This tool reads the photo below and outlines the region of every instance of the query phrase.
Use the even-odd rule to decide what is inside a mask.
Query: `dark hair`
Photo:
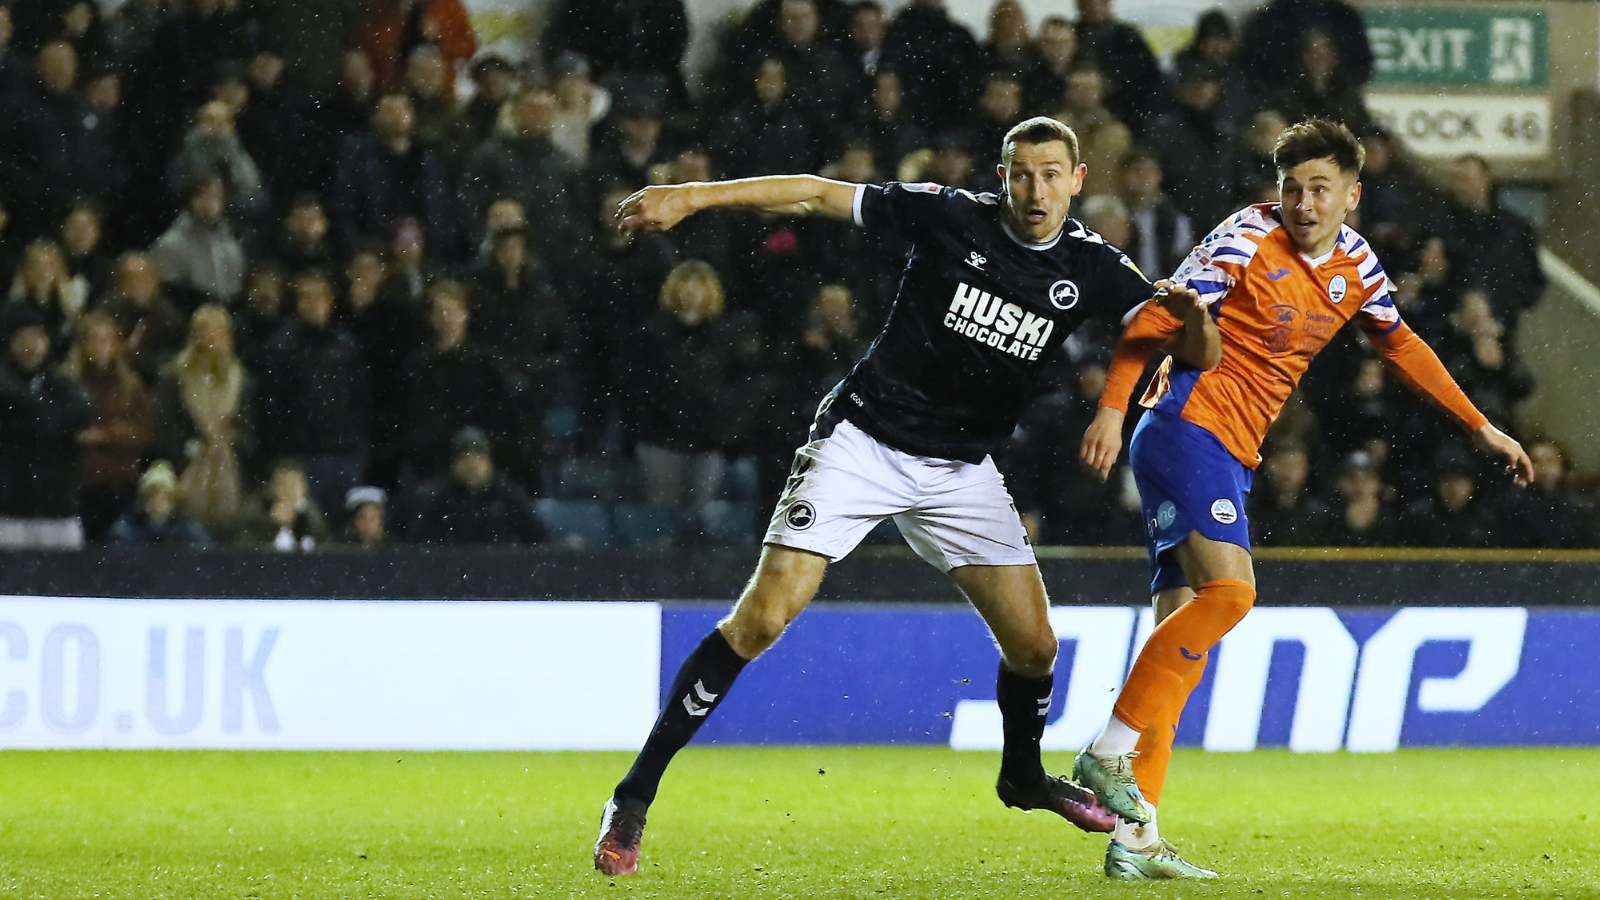
[[[1045,116],[1039,116],[1023,121],[1008,131],[1002,141],[1002,159],[1009,163],[1016,145],[1021,143],[1036,144],[1060,141],[1066,145],[1072,165],[1076,166],[1080,159],[1078,138],[1070,127],[1056,119]]]
[[[1273,157],[1275,168],[1282,173],[1310,160],[1331,158],[1341,172],[1359,175],[1364,161],[1365,152],[1360,142],[1345,124],[1326,119],[1308,119],[1295,124],[1284,130],[1275,143]]]

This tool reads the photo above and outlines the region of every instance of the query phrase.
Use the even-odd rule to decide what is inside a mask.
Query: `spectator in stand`
[[[226,182],[221,175],[207,172],[196,175],[185,188],[186,208],[152,246],[150,252],[157,262],[163,282],[194,292],[210,301],[226,303],[239,294],[242,287],[245,263],[244,249],[234,234],[227,216]]]
[[[50,338],[43,313],[28,304],[10,304],[3,310],[3,333],[7,340],[5,360],[0,365],[0,546],[80,546],[84,538],[80,521],[81,452],[77,436],[90,421],[93,409],[78,383],[49,366]]]
[[[81,290],[85,297],[96,295],[108,284],[111,267],[111,258],[102,239],[104,215],[100,205],[92,198],[77,198],[68,209],[60,224],[58,235],[64,263],[70,278],[81,285],[74,290]]]
[[[468,424],[490,433],[502,433],[510,423],[510,389],[504,374],[489,354],[470,340],[470,308],[467,288],[459,282],[440,281],[428,289],[430,335],[428,344],[414,352],[406,363],[405,385],[409,404],[405,421],[408,472],[413,481],[433,478],[450,464],[450,439]]]
[[[111,12],[106,22],[107,50],[112,63],[122,69],[129,69],[146,57],[153,46],[156,33],[167,13],[165,0],[132,0],[121,5]]]
[[[998,179],[994,170],[976,171],[972,148],[974,141],[966,131],[954,130],[941,135],[935,142],[923,173],[915,180],[926,181],[960,189],[973,190],[994,190]]]
[[[234,123],[234,112],[226,102],[212,99],[197,110],[193,127],[185,137],[181,149],[168,166],[168,184],[175,195],[182,195],[197,178],[216,173],[223,178],[232,211],[235,215],[251,215],[265,211],[268,199],[259,168],[239,140]],[[279,135],[278,141],[294,143]]]
[[[1072,23],[1062,16],[1048,16],[1041,24],[1032,48],[1039,64],[1030,70],[1024,85],[1024,112],[1030,115],[1043,114],[1060,106],[1065,93],[1068,75],[1079,62],[1076,32]]]
[[[157,266],[150,254],[129,250],[118,258],[109,288],[97,307],[114,318],[126,340],[128,355],[134,366],[147,380],[153,380],[170,357],[182,344],[186,326],[183,313],[163,292]]]
[[[1595,547],[1600,540],[1592,510],[1570,486],[1562,451],[1556,443],[1545,439],[1530,443],[1528,450],[1535,472],[1535,479],[1529,490],[1520,492],[1513,500],[1517,515],[1511,532],[1513,545],[1538,549],[1574,549]]]
[[[61,367],[61,374],[78,384],[91,403],[91,420],[76,436],[82,451],[82,517],[85,539],[99,544],[123,508],[130,502],[141,473],[141,459],[155,437],[154,400],[144,381],[130,363],[123,338],[115,320],[103,312],[96,311],[85,314],[78,322],[77,339]]]
[[[1330,546],[1388,547],[1397,545],[1400,534],[1398,517],[1384,497],[1385,488],[1376,465],[1365,452],[1351,453],[1345,462],[1337,483],[1338,499],[1331,529],[1324,539]]]
[[[406,59],[404,85],[411,99],[416,123],[415,128],[416,140],[433,148],[450,171],[459,172],[465,156],[476,144],[472,125],[456,98],[454,90],[454,73],[437,46],[423,43],[412,49]]]
[[[1248,517],[1254,530],[1253,540],[1264,546],[1304,547],[1326,543],[1334,529],[1334,513],[1329,504],[1309,489],[1310,456],[1304,444],[1294,441],[1283,441],[1268,449],[1259,470],[1265,479],[1264,489],[1253,490],[1249,497]]]
[[[566,53],[556,58],[552,90],[555,102],[551,118],[551,142],[576,165],[586,165],[590,157],[595,127],[609,114],[611,107],[611,92],[591,81],[589,64],[576,54]]]
[[[1476,462],[1465,448],[1452,439],[1440,445],[1434,455],[1431,493],[1411,503],[1402,516],[1399,528],[1400,539],[1405,545],[1422,547],[1487,548],[1512,537],[1507,530],[1513,523],[1508,511],[1494,509],[1490,498],[1478,496]]]
[[[127,220],[131,218],[129,188],[136,160],[142,155],[130,133],[131,125],[122,98],[123,74],[104,63],[96,63],[87,68],[80,83],[80,92],[87,114],[84,124],[89,134],[91,154],[96,161],[91,164],[101,172],[102,182],[96,199],[101,207],[101,218],[112,241],[120,245],[144,242],[144,236],[131,236],[127,230]]]
[[[1219,111],[1222,73],[1210,64],[1199,62],[1178,73],[1175,90],[1176,106],[1159,116],[1149,128],[1147,143],[1157,151],[1168,180],[1168,192],[1176,206],[1194,222],[1217,223],[1238,209],[1237,192],[1242,166],[1233,137]]]
[[[233,343],[241,359],[251,362],[281,325],[287,281],[283,268],[273,260],[254,263],[247,272],[245,294],[232,319]]]
[[[388,271],[399,297],[419,309],[423,306],[428,286],[433,280],[443,275],[443,267],[431,257],[421,224],[411,218],[403,218],[396,223],[387,250]]]
[[[1257,111],[1247,119],[1235,138],[1235,151],[1238,167],[1236,183],[1233,187],[1234,207],[1239,208],[1252,203],[1277,200],[1277,172],[1273,157],[1273,149],[1277,140],[1289,123],[1278,110],[1267,108]],[[1255,199],[1263,196],[1264,191],[1271,191],[1266,201]]]
[[[642,477],[644,501],[651,506],[691,517],[708,501],[717,498],[729,450],[754,412],[736,381],[741,330],[748,324],[726,313],[721,283],[714,269],[701,260],[689,260],[675,267],[660,288],[660,312],[647,322],[632,353],[630,408],[637,428],[634,455]]]
[[[908,250],[907,245],[891,231],[877,231],[857,227],[851,222],[821,218],[803,220],[811,253],[808,265],[824,282],[846,285],[851,295],[851,307],[859,332],[870,337],[880,331],[890,311]],[[823,169],[823,176],[858,184],[881,183],[885,180],[871,146],[857,138],[847,139],[838,160]],[[701,243],[685,239],[684,246],[694,247],[699,256]],[[686,225],[693,225],[697,217],[693,217],[673,229],[675,234]],[[729,296],[744,296],[731,290]]]
[[[1002,72],[1022,81],[1040,63],[1033,49],[1027,14],[1018,0],[998,0],[991,9],[988,41],[981,46],[981,63],[983,70],[991,73]]]
[[[137,480],[137,500],[110,525],[107,543],[116,546],[189,546],[202,547],[211,543],[211,537],[204,527],[178,510],[177,482],[171,464],[163,460],[157,460]]]
[[[371,436],[372,447],[371,466],[372,481],[392,487],[397,481],[403,460],[407,403],[405,377],[407,359],[421,346],[423,328],[416,306],[402,293],[397,280],[391,277],[383,247],[370,243],[355,248],[345,269],[347,305],[343,321],[360,343],[373,393]]]
[[[976,93],[975,75],[980,61],[980,48],[970,31],[949,16],[942,0],[914,0],[896,15],[885,33],[881,66],[901,75],[906,114],[924,130],[931,131],[948,126],[951,111],[970,109]]]
[[[366,18],[358,27],[356,45],[370,60],[379,89],[392,88],[400,80],[403,63],[414,49],[424,44],[437,47],[452,75],[451,88],[453,92],[453,73],[456,66],[472,58],[477,51],[477,40],[468,11],[460,0],[374,0],[369,7]]]
[[[319,94],[327,91],[338,82],[342,54],[350,46],[368,7],[366,0],[288,0],[265,5],[270,19],[269,33],[283,53],[288,71],[308,89]],[[314,189],[325,190],[326,184]]]
[[[1123,159],[1132,145],[1131,130],[1104,105],[1106,81],[1103,72],[1091,65],[1079,65],[1069,74],[1061,106],[1051,115],[1073,128],[1079,140],[1079,162],[1089,166],[1083,184],[1084,195],[1115,192]]]
[[[798,174],[815,172],[820,166],[816,121],[796,102],[789,84],[786,63],[775,57],[762,58],[747,74],[752,83],[750,89],[739,94],[716,128],[716,156],[721,168],[731,177],[744,177],[766,172]]]
[[[416,542],[456,544],[531,544],[545,541],[545,529],[534,512],[530,498],[520,486],[496,473],[490,441],[482,430],[468,426],[457,432],[451,442],[451,463],[448,475],[423,490],[417,502],[417,515],[409,536]]]
[[[267,545],[280,552],[292,553],[309,552],[330,542],[331,534],[325,513],[311,491],[306,471],[298,461],[291,458],[283,458],[274,463],[267,481],[249,502],[242,517],[238,537],[242,542]]]
[[[613,89],[614,105],[609,122],[600,132],[588,166],[590,174],[600,180],[614,179],[635,183],[648,183],[651,168],[669,158],[661,139],[665,123],[664,88],[653,79],[636,76],[618,82]]]
[[[1137,28],[1114,17],[1112,0],[1077,0],[1078,19],[1075,25],[1077,51],[1083,58],[1095,62],[1106,79],[1106,105],[1119,120],[1141,127],[1169,107],[1165,80],[1154,54]]]
[[[927,134],[911,120],[904,107],[902,85],[899,75],[891,70],[880,70],[875,77],[870,107],[865,125],[866,138],[872,149],[873,157],[881,168],[892,177],[896,177],[902,161],[909,155],[928,146]]]
[[[347,136],[340,150],[331,205],[337,238],[347,245],[362,239],[386,238],[401,218],[411,218],[425,224],[429,244],[445,259],[455,258],[455,203],[447,170],[436,152],[415,139],[414,115],[409,98],[404,93],[390,92],[378,99],[369,130]]]
[[[502,108],[518,89],[519,79],[516,67],[502,56],[494,54],[480,56],[472,65],[470,71],[474,88],[472,97],[463,110],[467,125],[468,149],[475,147],[491,137],[498,128]]]
[[[343,327],[333,321],[334,293],[330,277],[322,270],[308,270],[295,276],[292,283],[296,301],[296,317],[284,324],[263,349],[256,364],[260,388],[257,421],[264,451],[269,456],[297,456],[301,461],[315,497],[324,508],[340,502],[346,490],[362,481],[370,450],[371,380],[358,341]]]
[[[1006,70],[997,70],[985,77],[972,132],[970,150],[979,174],[994,171],[1001,161],[1000,152],[1006,132],[1021,120],[1022,100],[1022,87],[1018,76]]]
[[[1192,222],[1163,191],[1163,174],[1159,157],[1148,149],[1140,147],[1132,150],[1123,157],[1121,169],[1121,198],[1127,205],[1131,217],[1127,244],[1119,245],[1148,277],[1160,279],[1173,273],[1196,243]]]
[[[41,235],[54,226],[67,200],[75,194],[109,195],[111,186],[90,125],[93,116],[74,92],[78,77],[78,55],[70,42],[55,39],[45,44],[35,56],[32,79],[24,79],[0,100],[0,195],[6,196],[15,232],[26,238]]]
[[[272,259],[288,271],[297,272],[310,268],[329,269],[336,263],[336,252],[329,234],[329,223],[321,201],[315,194],[303,194],[294,198],[283,221],[282,230],[275,237],[274,245],[258,256]]]
[[[1271,0],[1245,22],[1241,47],[1240,73],[1252,83],[1258,96],[1264,96],[1280,86],[1284,60],[1291,58],[1307,32],[1318,30],[1329,36],[1346,77],[1356,87],[1364,86],[1370,79],[1375,62],[1360,12],[1345,0]]]
[[[763,54],[782,60],[789,84],[789,92],[807,116],[815,123],[857,118],[865,95],[863,76],[847,54],[835,42],[823,40],[819,31],[819,16],[817,0],[781,0],[777,22],[770,39],[764,42]]]
[[[1298,70],[1292,81],[1267,95],[1263,104],[1278,111],[1291,123],[1313,118],[1322,118],[1343,123],[1360,134],[1371,129],[1371,118],[1366,108],[1359,86],[1346,76],[1332,38],[1322,30],[1309,30],[1301,38]]]
[[[795,353],[795,368],[796,394],[805,397],[821,396],[840,382],[864,355],[869,341],[859,324],[850,288],[846,284],[832,283],[820,287],[808,312]]]
[[[736,55],[742,52],[746,62],[751,51],[770,49],[780,33],[786,11],[784,7],[785,0],[759,0],[746,13],[741,27],[728,48]],[[854,15],[860,5],[849,0],[813,0],[818,25],[817,30],[818,39],[831,45],[842,46],[849,42],[849,31],[854,21]]]
[[[52,359],[59,359],[72,339],[77,320],[85,305],[86,285],[71,278],[60,245],[48,239],[40,239],[29,244],[24,250],[22,260],[11,282],[8,298],[10,304],[25,306],[37,311],[42,317],[51,340],[50,354]]]
[[[1109,355],[1094,352],[1080,360],[1071,374],[1070,383],[1047,392],[1029,408],[1004,453],[1004,470],[1031,539],[1037,543],[1098,546],[1136,544],[1144,537],[1138,497],[1129,468],[1121,466],[1104,481],[1086,471],[1075,457],[1083,432],[1092,419],[1104,388]]]
[[[1389,265],[1398,272],[1414,268],[1417,252],[1419,219],[1426,189],[1420,181],[1398,161],[1394,143],[1389,134],[1374,128],[1370,133],[1361,137],[1366,154],[1361,175],[1363,190],[1359,211],[1361,224],[1360,233],[1370,241],[1381,259],[1390,260]]]
[[[1088,229],[1099,234],[1106,243],[1121,249],[1127,242],[1130,236],[1131,218],[1126,205],[1117,197],[1107,194],[1096,194],[1083,199],[1078,218]]]
[[[1232,129],[1236,130],[1243,125],[1248,116],[1258,105],[1251,82],[1245,78],[1239,59],[1239,45],[1227,14],[1222,9],[1212,9],[1200,15],[1190,42],[1174,54],[1172,61],[1175,71],[1185,71],[1197,63],[1206,63],[1216,68],[1222,75],[1222,81],[1227,87],[1220,100],[1220,114]]]
[[[327,100],[308,89],[296,75],[286,72],[286,60],[276,43],[265,38],[249,59],[247,73],[251,99],[237,117],[236,128],[243,147],[260,168],[268,195],[279,200],[309,192],[324,195],[332,180],[333,149],[338,145],[323,105]]]
[[[468,277],[472,286],[471,339],[497,355],[504,365],[526,382],[526,388],[536,395],[547,396],[567,366],[566,356],[572,346],[570,314],[544,261],[531,252],[525,227],[508,227],[491,232],[492,253],[475,266]]]
[[[347,492],[344,507],[347,519],[344,531],[344,540],[348,545],[369,549],[390,544],[390,538],[387,527],[387,494],[382,488],[373,486],[358,486]]]
[[[1487,292],[1469,288],[1459,295],[1459,305],[1449,319],[1449,331],[1429,342],[1456,381],[1485,415],[1496,421],[1513,422],[1516,404],[1532,392],[1532,378],[1506,339],[1505,326],[1495,317]]]
[[[541,42],[549,61],[570,50],[585,58],[593,67],[596,80],[609,85],[617,76],[646,75],[661,79],[674,105],[687,101],[680,68],[689,39],[688,17],[682,0],[563,0],[550,14]]]
[[[657,308],[660,288],[676,259],[676,250],[661,234],[620,229],[615,215],[619,205],[634,189],[616,182],[599,191],[590,238],[581,245],[565,275],[568,280],[567,294],[572,308],[586,311],[576,322],[578,345],[574,367],[579,380],[579,425],[584,452],[600,451],[618,399],[628,389],[623,358],[627,349],[636,343],[635,333]]]
[[[1521,216],[1502,207],[1495,196],[1495,178],[1487,159],[1471,155],[1458,158],[1450,170],[1448,207],[1433,232],[1444,239],[1445,254],[1461,282],[1486,291],[1495,317],[1505,325],[1506,334],[1514,337],[1521,315],[1538,302],[1547,283],[1539,262],[1537,244],[1531,224]]]
[[[378,98],[375,74],[369,57],[361,50],[353,49],[345,52],[341,58],[340,77],[335,89],[324,100],[329,131],[329,149],[336,150],[348,136],[364,131],[368,127]],[[336,154],[330,161],[330,177],[337,161]]]
[[[844,47],[854,60],[855,70],[861,75],[860,82],[864,90],[871,90],[873,81],[879,73],[886,27],[883,5],[875,0],[860,0],[852,6]]]
[[[232,532],[241,511],[240,456],[253,450],[249,411],[254,401],[254,382],[234,352],[229,316],[221,305],[206,304],[192,315],[185,345],[164,369],[158,391],[161,451],[165,456],[185,461],[178,485],[179,506],[186,514],[221,535]]]
[[[525,210],[534,212],[540,223],[540,252],[554,259],[568,252],[577,239],[577,185],[581,170],[551,141],[556,100],[551,92],[541,87],[524,88],[510,102],[510,132],[497,134],[470,153],[461,186],[466,210],[473,222],[482,222],[490,203],[503,198],[516,199]]]

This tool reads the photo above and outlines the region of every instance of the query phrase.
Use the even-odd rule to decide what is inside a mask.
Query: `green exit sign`
[[[1544,12],[1440,7],[1367,7],[1362,13],[1375,59],[1373,85],[1455,87],[1473,86],[1544,87],[1549,83],[1548,27]]]

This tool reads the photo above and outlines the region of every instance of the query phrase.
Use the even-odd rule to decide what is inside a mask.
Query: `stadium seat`
[[[535,501],[535,508],[548,533],[550,542],[575,547],[601,547],[610,544],[613,539],[610,515],[604,503],[596,500],[547,499]]]
[[[753,544],[756,539],[756,508],[754,503],[749,501],[715,500],[706,502],[702,507],[700,515],[702,538],[706,542],[716,544]]]
[[[617,541],[620,545],[633,547],[670,546],[678,541],[684,529],[683,517],[680,513],[643,504],[629,503],[617,503],[613,509],[612,524]]]

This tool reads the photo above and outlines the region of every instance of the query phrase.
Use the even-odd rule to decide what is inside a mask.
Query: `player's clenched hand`
[[[1086,431],[1080,449],[1080,456],[1085,465],[1103,481],[1107,479],[1121,449],[1124,412],[1108,407],[1101,407],[1092,423]]]
[[[1187,320],[1203,312],[1206,308],[1201,304],[1199,292],[1186,286],[1181,286],[1167,279],[1163,279],[1154,283],[1156,291],[1154,298],[1168,313],[1181,320]]]
[[[1506,472],[1512,475],[1518,486],[1525,487],[1534,481],[1534,471],[1532,461],[1519,442],[1507,435],[1491,424],[1486,424],[1474,433],[1474,439],[1478,446],[1491,454],[1504,457],[1507,461]]]
[[[654,185],[635,192],[619,204],[615,219],[624,231],[642,230],[663,231],[669,229],[694,211],[688,196],[689,185]]]

